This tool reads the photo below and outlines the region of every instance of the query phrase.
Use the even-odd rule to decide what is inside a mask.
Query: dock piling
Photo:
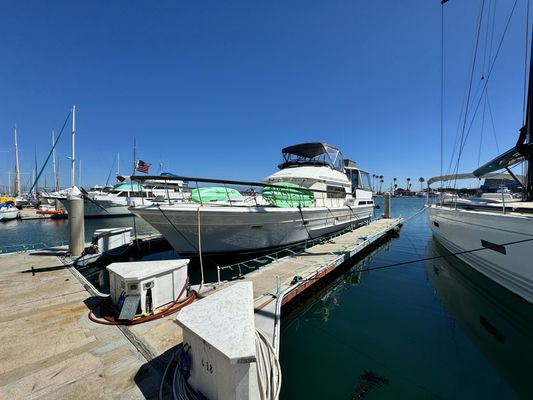
[[[391,208],[391,195],[388,191],[384,196],[384,211],[383,218],[384,218],[388,219],[392,217]]]
[[[84,200],[81,192],[75,185],[69,193],[68,198],[69,209],[68,213],[69,233],[69,251],[72,256],[80,256],[83,252],[85,243],[84,226]]]

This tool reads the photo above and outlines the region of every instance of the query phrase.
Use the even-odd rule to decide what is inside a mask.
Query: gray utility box
[[[185,290],[180,298],[181,299],[177,299],[187,280],[189,259],[179,259],[177,260],[143,261],[133,262],[123,262],[110,264],[107,268],[109,272],[110,284],[110,293],[113,303],[116,304],[122,292],[126,295],[140,295],[140,300],[141,312],[146,313],[173,302],[174,300],[183,300],[187,295]]]
[[[131,226],[126,228],[112,228],[98,229],[94,232],[92,240],[92,244],[97,246],[100,253],[106,252],[125,245],[129,245],[131,242]]]
[[[183,343],[191,346],[189,353],[191,357],[191,368],[188,382],[193,389],[200,392],[209,399],[223,399],[227,400],[246,399],[259,399],[256,364],[255,331],[253,291],[252,282],[239,282],[214,294],[197,301],[181,310],[176,322],[183,328]]]

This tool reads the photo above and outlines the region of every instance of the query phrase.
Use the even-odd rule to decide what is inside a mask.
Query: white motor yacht
[[[198,253],[200,249],[203,254],[238,253],[261,251],[285,246],[326,235],[348,227],[362,224],[369,220],[374,208],[369,174],[357,168],[354,162],[344,159],[340,150],[326,143],[305,143],[288,147],[282,150],[283,160],[277,171],[258,184],[235,181],[189,178],[180,177],[192,187],[192,182],[218,184],[223,186],[197,188],[192,190],[190,201],[170,202],[145,206],[134,206],[129,210],[144,219],[162,234],[180,254]],[[142,177],[149,180],[154,177]]]

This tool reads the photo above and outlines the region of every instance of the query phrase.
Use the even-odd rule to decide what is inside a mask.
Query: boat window
[[[346,174],[351,183],[352,187],[352,190],[355,190],[359,185],[359,176],[357,170],[351,169],[350,169],[346,171]]]
[[[327,196],[329,198],[342,198],[346,197],[346,193],[344,187],[332,186],[326,186],[326,190],[328,191]]]
[[[371,190],[371,183],[370,176],[368,172],[360,171],[361,177],[361,186],[362,188],[367,190]]]
[[[279,166],[280,169],[296,166],[312,165],[327,166],[342,171],[344,163],[343,156],[339,149],[324,143],[303,143],[305,144],[295,145],[282,149],[283,161]]]

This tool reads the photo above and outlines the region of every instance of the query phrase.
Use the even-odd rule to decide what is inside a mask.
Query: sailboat
[[[201,252],[206,254],[251,253],[285,246],[326,235],[349,227],[363,224],[370,219],[374,209],[369,172],[358,169],[353,161],[344,159],[340,149],[326,143],[314,142],[289,146],[282,150],[283,160],[278,170],[260,183],[179,177],[174,177],[176,181],[192,183],[203,183],[218,184],[223,186],[199,187],[191,191],[190,201],[174,201],[146,206],[130,207],[131,211],[145,220],[163,235],[179,254],[197,254]],[[141,180],[161,179],[160,176],[134,177]],[[261,192],[256,191],[255,187],[261,187]],[[238,191],[235,187],[247,188]]]
[[[19,210],[18,209],[15,205],[15,203],[14,199],[10,198],[0,198],[0,221],[5,221],[12,220],[18,218],[19,214]]]
[[[515,146],[468,174],[435,177],[429,180],[428,184],[437,181],[461,178],[480,178],[490,176],[496,171],[505,169],[510,177],[516,180],[522,189],[523,200],[506,200],[502,193],[502,202],[491,199],[468,199],[461,201],[456,197],[427,207],[429,222],[434,238],[459,258],[481,273],[529,302],[533,303],[533,141],[533,64],[530,57],[528,90],[525,123],[521,129]],[[510,167],[523,162],[527,168],[527,176],[521,180],[511,171]]]

